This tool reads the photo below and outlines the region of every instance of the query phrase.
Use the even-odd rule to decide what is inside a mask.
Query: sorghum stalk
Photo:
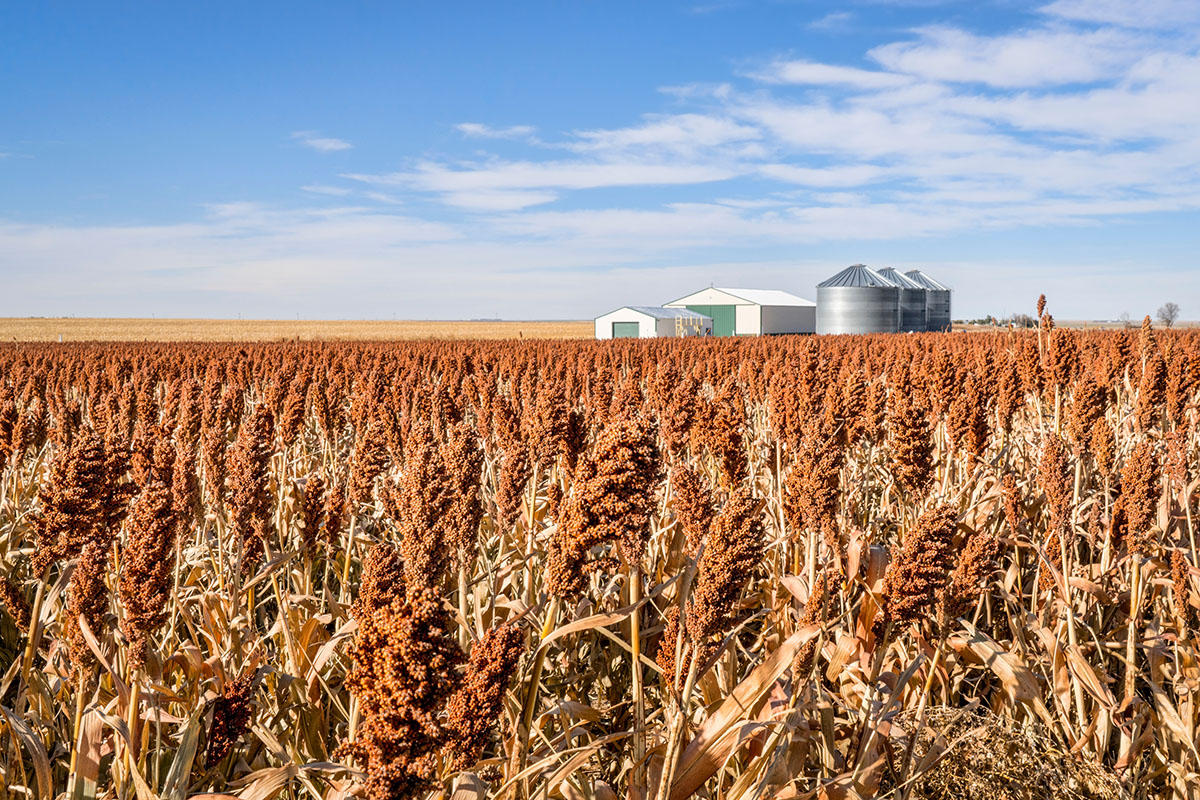
[[[638,566],[634,564],[630,566],[628,577],[629,604],[632,608],[630,615],[630,634],[632,681],[632,689],[635,713],[633,785],[644,789],[645,725],[645,702],[642,683],[640,611],[641,595],[641,574]]]
[[[533,665],[530,671],[529,683],[521,716],[521,726],[518,732],[518,745],[513,754],[512,762],[515,769],[511,770],[514,776],[525,769],[529,741],[533,719],[536,708],[541,676],[544,668],[547,649],[543,642],[555,628],[559,609],[559,597],[552,594],[549,599],[546,614],[536,647]]]

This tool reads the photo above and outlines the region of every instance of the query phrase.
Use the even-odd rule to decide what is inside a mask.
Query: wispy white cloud
[[[734,170],[715,165],[689,163],[677,164],[631,161],[596,162],[575,160],[532,162],[495,161],[481,164],[461,163],[451,165],[434,162],[422,162],[412,171],[378,174],[346,174],[342,177],[374,185],[402,187],[454,196],[464,193],[510,192],[514,190],[583,189],[614,187],[694,184],[725,180],[737,174]]]
[[[523,139],[532,136],[536,131],[535,126],[525,125],[515,125],[507,127],[496,128],[482,123],[466,122],[455,125],[455,129],[465,136],[472,138],[497,139]]]
[[[345,196],[351,193],[350,189],[343,187],[319,184],[311,184],[300,187],[303,191],[315,194],[319,194],[331,196]]]
[[[812,30],[823,31],[839,31],[847,29],[855,19],[855,14],[852,12],[831,12],[809,23],[807,27]]]
[[[828,155],[848,164],[868,163],[881,158],[911,158],[936,154],[1021,149],[1020,143],[977,121],[920,107],[876,108],[869,102],[837,104],[821,101],[802,103],[748,96],[738,100],[733,112],[741,118],[759,125],[793,157],[801,160],[814,154]]]
[[[726,98],[732,95],[734,91],[733,85],[729,82],[711,83],[698,82],[684,84],[660,86],[657,91],[678,101],[697,101],[711,99],[718,100]]]
[[[822,86],[844,86],[862,89],[888,89],[902,86],[911,82],[911,78],[901,74],[819,63],[803,60],[781,60],[773,62],[765,68],[753,72],[748,76],[765,83]]]
[[[1200,56],[1155,54],[1147,56],[1128,71],[1124,80],[1111,85],[1071,93],[999,95],[958,95],[945,98],[941,107],[955,114],[1015,127],[1024,132],[1049,132],[1069,134],[1079,142],[1102,146],[1121,141],[1142,145],[1140,151],[1153,157],[1172,147],[1193,143],[1200,128],[1200,106],[1193,101],[1200,89]]]
[[[808,167],[782,163],[762,164],[758,169],[759,174],[778,181],[811,187],[829,188],[862,186],[884,180],[896,174],[893,170],[875,164],[858,164],[821,167]]]
[[[952,83],[980,83],[1001,87],[1033,87],[1095,82],[1116,77],[1145,54],[1147,42],[1138,34],[1109,28],[1086,31],[1063,28],[1035,29],[997,36],[984,36],[949,27],[930,27],[920,30],[917,41],[895,42],[872,49],[868,55],[888,70],[929,80]]]
[[[1056,0],[1040,9],[1044,14],[1074,21],[1119,25],[1131,28],[1161,28],[1176,29],[1183,25],[1200,21],[1200,5],[1193,0]]]
[[[303,146],[321,152],[333,152],[351,149],[353,145],[349,142],[341,139],[320,136],[316,131],[296,131],[291,134],[291,138]]]
[[[391,194],[375,191],[368,191],[363,193],[363,196],[377,202],[389,205],[403,205],[405,201]]]
[[[502,189],[465,189],[445,192],[441,197],[442,202],[450,206],[471,211],[516,211],[529,207],[553,202],[560,196],[557,192],[547,191],[533,191]]]
[[[702,114],[680,114],[676,115],[650,115],[644,124],[625,128],[575,131],[575,141],[561,145],[568,149],[585,153],[616,153],[632,151],[654,151],[678,154],[712,153],[713,149],[727,145],[755,140],[762,136],[758,128],[741,124],[729,118]]]

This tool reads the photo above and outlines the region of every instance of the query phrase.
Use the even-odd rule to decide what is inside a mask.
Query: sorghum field
[[[1192,502],[1197,486],[1200,331],[1069,331],[1047,317],[1031,332],[711,340],[229,344],[0,344],[0,796],[7,798],[407,798],[933,798],[1197,797],[1200,601]]]

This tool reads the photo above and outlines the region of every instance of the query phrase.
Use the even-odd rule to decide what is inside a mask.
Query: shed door
[[[612,338],[640,338],[640,327],[638,322],[612,322]]]
[[[689,310],[711,317],[713,321],[713,336],[733,336],[735,332],[735,321],[736,305],[687,305]]]

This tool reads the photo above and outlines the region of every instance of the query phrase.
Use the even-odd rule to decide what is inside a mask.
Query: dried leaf
[[[1099,677],[1083,655],[1078,646],[1069,645],[1066,649],[1066,655],[1071,672],[1081,683],[1087,692],[1099,702],[1105,709],[1112,710],[1116,707],[1115,697]]]
[[[683,800],[691,795],[720,768],[736,744],[735,737],[728,735],[736,724],[751,717],[773,685],[788,668],[797,650],[805,643],[820,633],[820,626],[810,625],[796,631],[738,684],[718,709],[706,719],[681,755],[670,793],[670,800]]]
[[[46,751],[41,739],[36,736],[25,720],[18,717],[5,707],[0,706],[0,712],[9,728],[25,747],[33,763],[38,785],[40,800],[49,800],[53,795],[53,791],[51,765]]]
[[[1050,727],[1057,728],[1057,720],[1049,711],[1042,700],[1040,688],[1034,675],[1021,660],[1001,647],[987,635],[979,631],[969,622],[963,622],[971,636],[965,640],[960,637],[952,637],[949,642],[958,651],[969,650],[996,674],[1012,701],[1030,708]]]

